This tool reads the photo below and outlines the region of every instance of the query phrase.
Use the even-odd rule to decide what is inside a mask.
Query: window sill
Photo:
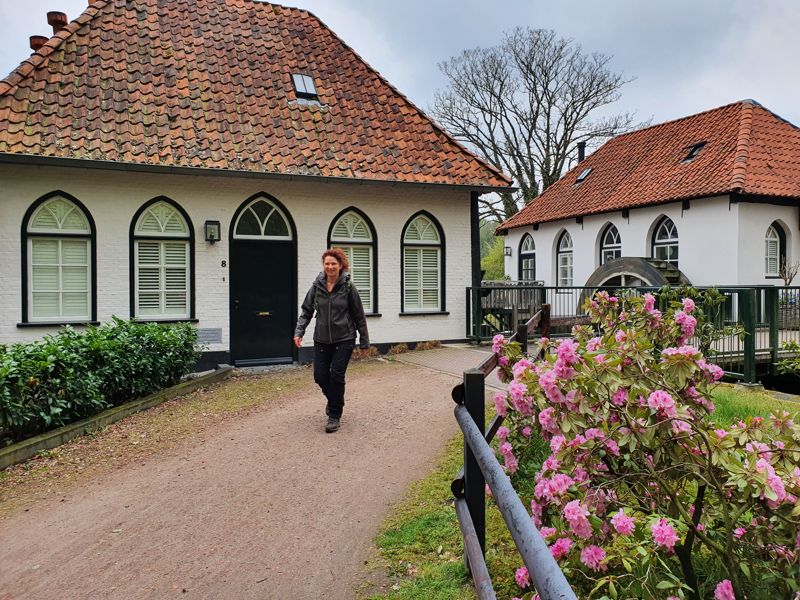
[[[383,315],[380,313],[365,313],[365,317],[367,318],[380,317]]]
[[[778,280],[783,279],[778,275],[764,275],[765,279],[771,279]]]
[[[100,321],[49,321],[47,322],[23,322],[17,323],[16,328],[54,327],[68,325],[71,326],[82,326],[91,325],[96,326],[100,325]]]
[[[146,319],[133,317],[131,320],[138,323],[155,323],[164,324],[187,323],[198,323],[200,319],[194,318],[184,318],[150,319]]]
[[[451,313],[448,311],[408,311],[402,312],[397,314],[402,317],[411,316],[429,316],[448,315]]]

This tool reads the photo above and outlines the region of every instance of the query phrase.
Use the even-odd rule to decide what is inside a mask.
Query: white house
[[[353,278],[363,298],[373,344],[465,338],[465,288],[479,280],[477,196],[510,186],[508,178],[464,149],[370,67],[319,20],[307,11],[247,0],[174,0],[170,2],[94,1],[70,24],[61,12],[47,15],[55,35],[31,40],[34,53],[0,84],[0,344],[36,338],[66,324],[99,323],[114,316],[150,321],[195,323],[207,348],[203,363],[269,364],[309,358],[311,335],[298,354],[291,341],[299,301],[320,269],[320,255],[328,246],[343,246],[351,257]]]
[[[783,285],[778,273],[782,262],[793,263],[800,260],[800,129],[750,99],[622,135],[607,142],[497,229],[506,236],[505,273],[514,280],[542,281],[546,286],[655,285],[681,281],[697,285]]]

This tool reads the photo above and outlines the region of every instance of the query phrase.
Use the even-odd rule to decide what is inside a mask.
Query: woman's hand
[[[297,348],[300,348],[302,344],[302,337],[296,336],[293,339],[294,343]]]

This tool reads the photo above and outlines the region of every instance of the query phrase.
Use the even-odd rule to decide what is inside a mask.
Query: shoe
[[[326,433],[332,433],[337,431],[340,427],[340,419],[331,417],[329,417],[326,424],[325,429]]]

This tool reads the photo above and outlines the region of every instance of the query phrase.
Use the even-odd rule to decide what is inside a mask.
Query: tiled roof
[[[488,187],[507,187],[511,180],[463,148],[386,81],[320,21],[307,11],[249,0],[97,0],[0,83],[0,153],[178,167],[192,167],[270,173]],[[311,73],[318,89],[319,104],[296,100],[291,73]]]
[[[602,146],[499,227],[498,232],[516,227],[679,200],[734,193],[782,197],[800,198],[800,129],[751,100],[744,100],[701,113],[618,136]],[[706,143],[694,159],[685,161],[690,147],[701,142]],[[576,178],[587,168],[593,169],[583,182],[576,184]]]

